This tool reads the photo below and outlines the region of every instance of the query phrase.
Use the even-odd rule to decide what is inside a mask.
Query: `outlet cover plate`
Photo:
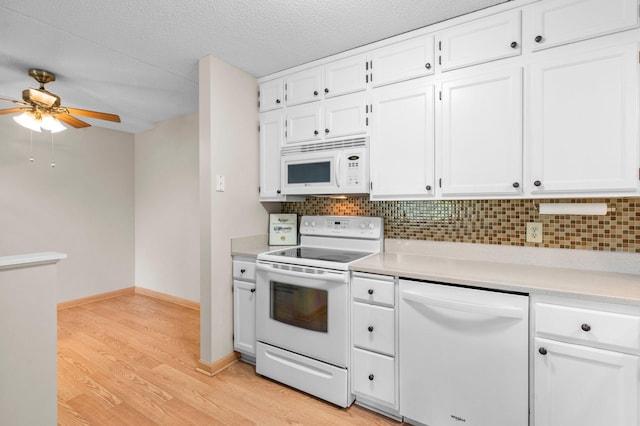
[[[542,243],[543,227],[542,223],[534,222],[527,222],[526,225],[526,242],[537,243]]]

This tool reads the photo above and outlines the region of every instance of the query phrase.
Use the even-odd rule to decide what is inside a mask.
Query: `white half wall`
[[[30,131],[17,125],[9,116],[0,116],[0,256],[51,251],[66,253],[68,257],[58,268],[57,302],[72,300],[134,286],[134,134],[100,128],[70,129],[54,135],[56,168],[51,168],[51,142],[49,133],[33,133],[33,155],[36,161],[30,164]]]
[[[200,302],[200,261],[198,143],[198,113],[160,122],[154,129],[135,135],[135,285],[144,288],[196,302]]]
[[[219,360],[233,351],[233,317],[231,255],[230,238],[248,236],[266,233],[268,213],[258,200],[259,170],[258,115],[257,82],[254,77],[211,56],[201,58],[199,65],[200,222],[201,287],[201,360],[210,363]],[[224,192],[215,192],[216,175],[224,175],[226,187]]]

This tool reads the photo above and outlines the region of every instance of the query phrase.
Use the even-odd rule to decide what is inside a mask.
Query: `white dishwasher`
[[[399,283],[400,302],[399,313],[400,412],[408,422],[436,426],[526,426],[528,422],[528,372],[528,296],[401,279]]]

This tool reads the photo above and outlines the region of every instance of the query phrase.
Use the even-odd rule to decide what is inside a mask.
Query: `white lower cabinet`
[[[255,265],[255,261],[245,260],[233,260],[233,286],[234,328],[234,349],[242,354],[254,359],[256,354],[255,320],[256,302]]]
[[[637,308],[581,302],[570,300],[550,300],[546,299],[533,304],[535,319],[535,336],[533,348],[534,389],[533,394],[535,426],[637,426],[640,420],[638,413],[640,406],[640,313]]]
[[[355,393],[367,396],[393,406],[396,400],[395,375],[395,358],[383,355],[377,353],[354,348],[353,351],[353,388]]]

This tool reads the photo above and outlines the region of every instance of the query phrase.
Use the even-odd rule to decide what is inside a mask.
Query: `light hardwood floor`
[[[58,423],[62,425],[253,425],[347,425],[400,424],[355,405],[347,409],[342,409],[257,375],[253,366],[239,362],[212,378],[195,371],[199,355],[199,313],[194,310],[145,296],[130,294],[58,311]]]

